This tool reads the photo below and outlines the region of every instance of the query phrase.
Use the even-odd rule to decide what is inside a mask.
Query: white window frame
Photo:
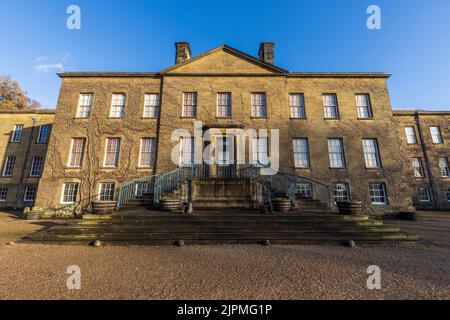
[[[189,167],[193,165],[195,160],[195,138],[193,137],[181,137],[180,142],[180,147],[179,166],[182,167]],[[188,157],[190,158],[189,162],[184,162],[189,158],[186,156],[190,154],[192,156]],[[189,150],[185,150],[183,146],[186,146],[189,145]],[[186,143],[189,139],[190,143],[188,144]]]
[[[307,138],[296,138],[293,140],[294,165],[295,167],[300,169],[305,168],[310,168],[309,149],[309,142]],[[297,143],[297,142],[301,142],[302,143]]]
[[[333,93],[326,93],[328,94],[323,94],[323,103],[324,115],[324,119],[339,119],[339,109],[338,105],[337,94]]]
[[[267,166],[270,164],[269,155],[269,147],[268,138],[266,137],[261,137],[257,138],[253,138],[252,141],[252,164],[256,165],[260,165]]]
[[[290,115],[291,119],[306,119],[305,101],[303,93],[291,93],[289,95],[290,111]]]
[[[431,198],[430,191],[428,187],[420,187],[419,190],[418,194],[418,198],[419,202],[423,203],[427,203],[431,202]],[[425,194],[426,198],[422,198]],[[422,193],[423,190],[426,193]]]
[[[368,94],[356,94],[355,96],[357,109],[358,117],[358,119],[371,119],[373,118],[373,114],[371,104],[370,95]]]
[[[108,168],[117,168],[119,164],[120,156],[121,142],[121,138],[113,137],[111,137],[106,139],[104,157],[103,167]],[[110,141],[114,140],[118,142],[115,145],[115,149],[109,153],[108,149],[110,148],[108,148]],[[111,159],[108,155],[113,153],[114,150],[114,164],[111,164],[107,161]]]
[[[388,203],[388,198],[387,191],[385,183],[377,182],[373,182],[375,183],[370,183],[369,188],[369,194],[371,198],[371,201],[372,205],[387,205]],[[380,198],[383,197],[385,202],[375,201],[374,202],[374,198]],[[380,188],[374,189],[373,187],[377,185],[382,187]],[[382,192],[383,194],[379,193]]]
[[[93,94],[91,93],[80,93],[79,95],[79,99],[77,107],[76,118],[86,119],[90,117],[92,110]]]
[[[152,194],[152,184],[149,182],[138,182],[140,183],[136,183],[135,194],[136,197],[141,197],[145,194]]]
[[[417,137],[416,135],[415,128],[411,126],[407,127],[405,127],[405,133],[407,141],[407,144],[413,145],[417,144]]]
[[[183,95],[182,116],[184,118],[194,118],[197,116],[197,112],[198,98],[197,92],[184,92]]]
[[[109,117],[115,119],[123,119],[125,114],[125,109],[126,105],[127,97],[125,93],[114,93],[112,96],[111,104],[110,113]]]
[[[143,118],[149,118],[154,119],[159,117],[160,97],[158,93],[149,93],[144,95],[144,101]]]
[[[218,94],[217,92],[216,103],[216,117],[221,118],[231,118],[232,116],[232,94],[229,92],[219,92]]]
[[[12,177],[14,173],[14,169],[16,161],[16,156],[7,156],[5,160],[4,166],[2,174],[3,177]],[[8,173],[7,175],[7,170],[12,172],[10,174]]]
[[[297,183],[296,186],[295,193],[298,195],[304,196],[306,198],[313,198],[313,187],[312,183],[308,182],[304,182],[302,183]]]
[[[8,190],[9,192],[8,187],[0,187],[0,202],[6,202],[7,200]]]
[[[443,140],[442,133],[439,126],[432,126],[430,127],[430,131],[432,138],[433,145],[434,144],[443,144]]]
[[[449,178],[450,176],[450,170],[449,165],[448,158],[444,157],[439,157],[438,160],[439,168],[441,177],[444,178]]]
[[[156,139],[154,138],[148,137],[150,138],[141,138],[140,146],[139,159],[139,167],[142,168],[150,168],[154,167],[155,162],[156,146]],[[143,159],[146,157],[150,157],[149,158],[150,163],[148,164],[143,163]],[[150,141],[150,145],[148,146],[144,146],[144,142],[147,142],[145,141]],[[148,147],[151,149],[147,150],[144,150],[144,147]]]
[[[73,204],[77,202],[77,200],[79,189],[79,183],[77,182],[66,182],[68,183],[63,183],[62,189],[61,196],[60,204],[65,204],[65,205],[69,204]],[[71,194],[67,196],[74,196],[76,200],[72,201],[65,201],[66,195],[66,191],[71,192]],[[69,185],[70,186],[74,186],[72,185],[76,185],[76,188],[71,190],[66,190]],[[74,192],[75,190],[75,194],[73,194]]]
[[[251,93],[251,117],[254,118],[267,118],[267,96],[265,92],[253,92],[255,93]]]
[[[99,184],[99,191],[98,200],[101,201],[114,201],[115,197],[115,183],[113,182],[103,182]],[[105,198],[103,194],[103,191],[110,193],[112,192],[112,197],[108,197],[108,199]],[[103,187],[106,186],[109,185],[109,188],[105,190],[104,191]],[[111,187],[112,185],[112,189]]]
[[[333,197],[335,202],[346,201],[350,201],[350,195],[349,184],[347,183],[337,182],[339,183],[334,183],[333,188]],[[339,201],[338,199],[339,197]]]
[[[72,168],[81,168],[83,164],[84,152],[86,140],[85,138],[73,138],[71,139],[70,150],[68,160],[67,167]],[[82,141],[82,143],[81,152],[78,152],[74,153],[75,141]],[[74,154],[80,155],[79,158],[79,165],[73,165],[74,159]]]
[[[20,143],[22,139],[24,124],[16,124],[13,129],[13,130],[10,141],[12,143]]]
[[[44,158],[42,157],[33,157],[29,174],[29,177],[35,177],[33,178],[40,177],[41,177],[42,173],[42,170],[44,162]]]
[[[326,141],[328,141],[328,150],[329,156],[330,168],[337,169],[339,169],[346,168],[346,164],[344,148],[343,139],[339,138],[330,138]]]
[[[446,194],[448,203],[450,203],[450,188],[447,188],[446,190]]]
[[[23,201],[26,202],[34,202],[36,200],[37,190],[37,186],[27,186],[25,190]],[[28,194],[30,190],[34,190],[34,194],[33,192],[34,197],[32,198],[28,198],[29,194]]]
[[[366,139],[362,139],[363,151],[364,158],[365,162],[365,165],[367,169],[380,169],[382,168],[381,157],[377,139],[373,138],[370,138]],[[370,142],[374,144],[370,145],[367,143]]]
[[[412,165],[414,173],[414,177],[417,178],[424,178],[424,174],[422,160],[420,157],[413,157],[411,160]]]

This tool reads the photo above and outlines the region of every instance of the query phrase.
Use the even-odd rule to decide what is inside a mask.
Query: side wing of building
[[[0,207],[11,208],[20,208],[33,206],[44,167],[48,141],[51,131],[54,118],[54,110],[43,110],[39,111],[0,111],[0,162],[1,166],[0,179]]]
[[[450,145],[450,133],[449,129],[450,119],[450,112],[415,111],[397,110],[394,111],[395,121],[398,125],[398,133],[402,140],[402,151],[405,155],[405,166],[409,167],[408,174],[410,179],[411,193],[415,208],[432,209],[450,209],[450,171],[449,167]]]

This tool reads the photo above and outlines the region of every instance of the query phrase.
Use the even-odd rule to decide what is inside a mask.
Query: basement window
[[[384,183],[371,183],[369,187],[372,205],[387,205],[387,198],[386,187]]]
[[[7,187],[0,187],[0,202],[5,202],[7,197],[8,189]]]
[[[347,183],[337,183],[334,185],[333,192],[334,198],[336,202],[343,201],[348,201],[350,200],[349,187]]]
[[[34,202],[36,198],[37,188],[37,186],[30,186],[26,188],[24,197],[24,201],[27,202]]]
[[[100,185],[100,189],[99,200],[102,201],[114,201],[114,195],[115,187],[115,183],[101,183]]]
[[[77,183],[65,183],[63,186],[63,192],[61,204],[72,204],[76,202],[78,192],[79,184]]]
[[[419,188],[419,201],[422,202],[429,202],[431,201],[429,189],[426,187],[423,187]]]

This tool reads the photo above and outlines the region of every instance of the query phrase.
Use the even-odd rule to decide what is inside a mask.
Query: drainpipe
[[[24,162],[22,167],[21,174],[18,186],[17,185],[16,197],[14,205],[14,209],[16,210],[19,208],[20,198],[19,199],[21,189],[23,188],[25,181],[27,165],[29,158],[32,142],[33,144],[35,127],[38,119],[35,115],[32,119],[32,127],[31,131],[30,138],[28,141]]]
[[[416,125],[418,129],[419,137],[423,154],[428,177],[431,190],[431,194],[435,209],[439,209],[439,203],[436,188],[436,184],[435,184],[432,172],[430,161],[428,156],[428,152],[426,144],[424,139],[423,132],[420,120],[419,114],[416,110],[415,115],[415,119]]]

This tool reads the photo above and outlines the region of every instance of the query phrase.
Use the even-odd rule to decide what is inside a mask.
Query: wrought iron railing
[[[257,182],[262,188],[262,196],[264,202],[270,202],[276,197],[287,197],[294,205],[298,199],[306,196],[313,200],[317,200],[328,208],[332,208],[332,195],[328,186],[315,180],[289,173],[275,171],[271,174],[265,175],[261,174],[261,169],[272,170],[268,167],[260,164],[247,166],[238,170],[237,171],[236,166],[225,166],[215,165],[215,167],[207,164],[196,165],[179,167],[165,174],[158,176],[159,175],[134,180],[123,185],[120,189],[119,195],[118,208],[133,199],[139,196],[140,185],[147,184],[149,189],[154,196],[154,202],[158,203],[163,195],[170,193],[182,186],[183,183],[191,181],[193,179],[202,179],[214,177],[219,178],[248,178]],[[310,194],[306,195],[301,193],[300,187],[305,187],[302,185],[307,185],[310,190]]]
[[[153,195],[155,188],[155,183],[159,176],[160,175],[152,175],[152,176],[136,179],[123,184],[120,188],[118,197],[117,206],[118,209],[132,200],[138,199],[145,195]]]

